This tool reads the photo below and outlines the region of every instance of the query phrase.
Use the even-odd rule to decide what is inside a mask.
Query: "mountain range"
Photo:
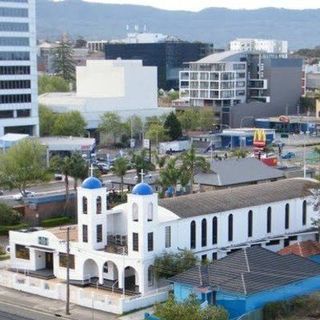
[[[316,46],[320,44],[320,9],[294,10],[271,8],[266,8],[254,10],[234,10],[222,8],[209,8],[198,12],[178,11],[171,11],[159,9],[148,6],[91,3],[80,0],[66,0],[62,1],[42,0],[36,0],[37,10],[37,33],[38,39],[58,39],[64,31],[74,38],[81,36],[91,40],[124,38],[127,32],[126,28],[128,24],[131,30],[138,24],[141,30],[145,24],[149,32],[162,33],[175,36],[183,40],[211,42],[218,48],[224,48],[230,40],[239,37],[272,38],[284,40],[289,40],[289,49],[296,49]]]

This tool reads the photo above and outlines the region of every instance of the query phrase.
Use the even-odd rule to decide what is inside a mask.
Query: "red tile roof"
[[[292,245],[286,247],[282,249],[278,252],[280,255],[285,255],[294,254],[303,257],[309,257],[311,256],[320,254],[320,243],[315,241],[307,240],[309,241],[298,242]]]

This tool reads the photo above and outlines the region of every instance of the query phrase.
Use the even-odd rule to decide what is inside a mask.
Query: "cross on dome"
[[[90,176],[93,177],[93,173],[94,169],[93,165],[91,162],[90,171]]]
[[[140,176],[141,174],[141,181],[143,184],[144,180],[144,176],[145,174],[143,169],[142,168],[139,174]]]

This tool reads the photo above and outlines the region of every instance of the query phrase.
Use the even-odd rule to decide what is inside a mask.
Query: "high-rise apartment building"
[[[214,107],[216,122],[233,126],[239,126],[244,118],[250,118],[275,116],[283,114],[293,114],[297,112],[299,102],[301,94],[301,83],[302,59],[286,58],[280,58],[276,55],[264,53],[237,51],[227,51],[219,53],[215,53],[197,61],[189,62],[183,71],[180,71],[180,98],[187,102],[191,107]]]
[[[35,22],[35,0],[0,0],[0,135],[8,133],[24,133],[32,135],[38,135],[39,131],[39,125],[37,95],[36,29]]]

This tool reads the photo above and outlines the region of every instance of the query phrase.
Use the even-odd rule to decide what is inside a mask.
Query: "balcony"
[[[122,235],[116,234],[117,235],[108,234],[107,239],[107,244],[105,247],[105,252],[116,254],[127,255],[128,253],[128,248],[127,237],[126,235]]]

